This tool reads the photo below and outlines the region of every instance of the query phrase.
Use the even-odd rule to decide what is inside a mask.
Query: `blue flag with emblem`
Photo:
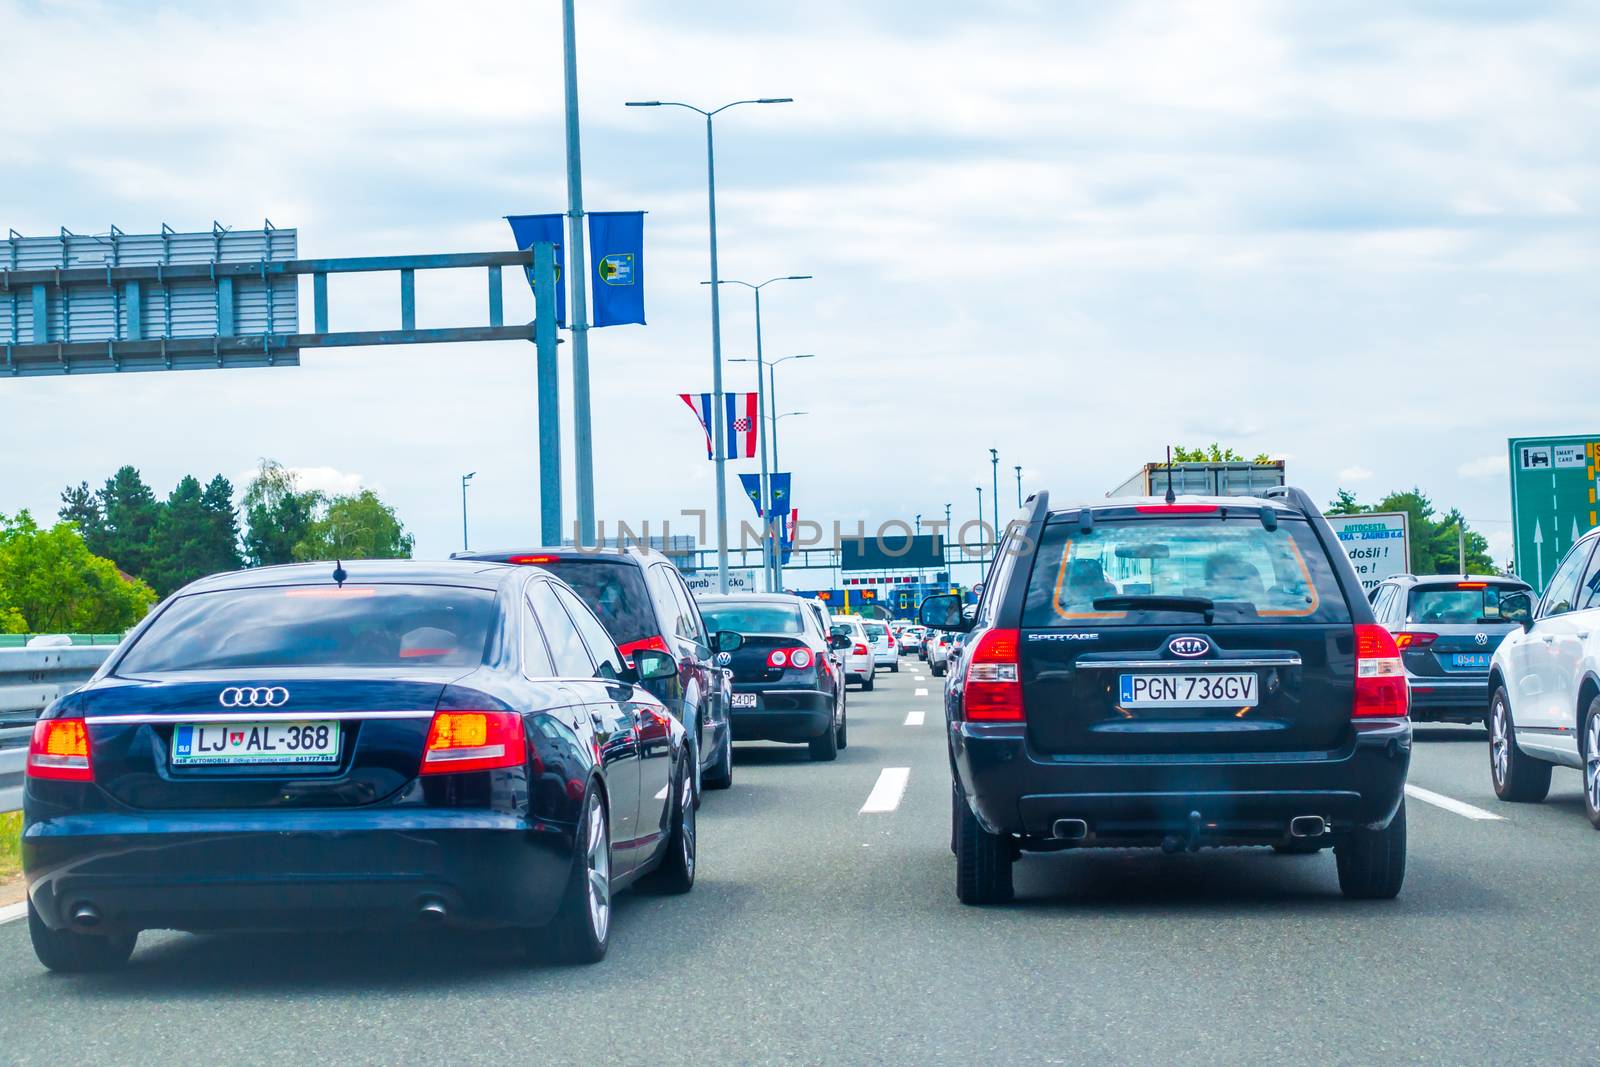
[[[557,280],[556,292],[557,324],[564,327],[567,322],[567,310],[566,287],[563,280],[564,260],[564,240],[563,231],[564,215],[557,213],[537,215],[517,215],[505,216],[512,230],[517,249],[524,252],[536,242],[554,243]],[[531,289],[534,283],[532,267],[526,269],[527,279]]]
[[[644,324],[644,270],[642,250],[643,212],[593,212],[588,214],[590,247],[592,259],[591,286],[593,293],[593,326],[598,327],[622,324]]]

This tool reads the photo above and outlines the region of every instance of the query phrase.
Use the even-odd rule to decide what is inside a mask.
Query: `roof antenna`
[[[1167,484],[1165,496],[1165,503],[1171,505],[1175,503],[1175,496],[1172,477],[1172,448],[1170,444],[1167,447]]]
[[[342,588],[343,583],[347,580],[348,575],[342,566],[342,560],[336,560],[336,564],[332,576],[333,580]]]

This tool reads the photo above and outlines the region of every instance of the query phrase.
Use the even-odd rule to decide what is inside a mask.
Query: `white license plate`
[[[339,758],[340,733],[338,721],[309,721],[285,722],[237,722],[180,724],[175,727],[172,739],[172,764],[178,766],[260,763],[289,764],[335,763]]]
[[[758,702],[758,698],[757,694],[751,693],[734,693],[732,696],[732,707],[737,708],[755,708]]]
[[[1253,673],[1226,673],[1194,674],[1163,673],[1159,674],[1124,674],[1120,676],[1120,705],[1124,707],[1253,707],[1258,701],[1258,676]]]

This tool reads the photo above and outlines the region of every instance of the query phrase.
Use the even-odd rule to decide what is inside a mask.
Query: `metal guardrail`
[[[114,650],[114,646],[97,645],[39,648],[0,649],[0,746],[18,743],[12,736],[17,731],[6,727],[28,727],[41,711],[57,698],[75,691],[89,679]]]

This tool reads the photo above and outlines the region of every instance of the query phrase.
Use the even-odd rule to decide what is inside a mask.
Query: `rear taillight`
[[[895,639],[892,634],[890,634],[887,641],[888,647],[893,648],[895,645]]]
[[[1013,629],[992,629],[984,632],[968,656],[962,699],[963,716],[969,721],[988,722],[1021,722],[1024,718],[1018,663],[1019,633]]]
[[[802,648],[798,648],[791,651],[789,658],[789,663],[791,667],[798,669],[803,669],[809,667],[812,661],[811,653],[806,649]]]
[[[1438,638],[1439,634],[1427,632],[1403,632],[1393,636],[1398,650],[1403,651],[1409,648],[1422,648],[1433,644]]]
[[[619,645],[619,651],[623,656],[625,662],[630,668],[634,666],[633,653],[642,649],[647,649],[666,653],[670,655],[671,651],[664,639],[659,636],[653,635],[645,638]]]
[[[526,762],[526,744],[520,713],[499,711],[443,710],[435,712],[428,735],[420,773],[424,775],[488,770],[521,766]]]
[[[788,665],[789,654],[787,649],[779,648],[771,651],[768,656],[767,663],[769,667],[781,669]]]
[[[1356,648],[1356,671],[1352,718],[1405,718],[1409,710],[1409,695],[1404,670],[1395,638],[1381,626],[1373,624],[1357,624],[1354,631]]]
[[[858,643],[854,645],[854,654],[859,655],[865,655],[869,653],[869,648],[864,644]]]
[[[34,724],[25,771],[25,776],[33,778],[78,781],[90,781],[93,777],[86,721],[80,718],[42,719]]]

